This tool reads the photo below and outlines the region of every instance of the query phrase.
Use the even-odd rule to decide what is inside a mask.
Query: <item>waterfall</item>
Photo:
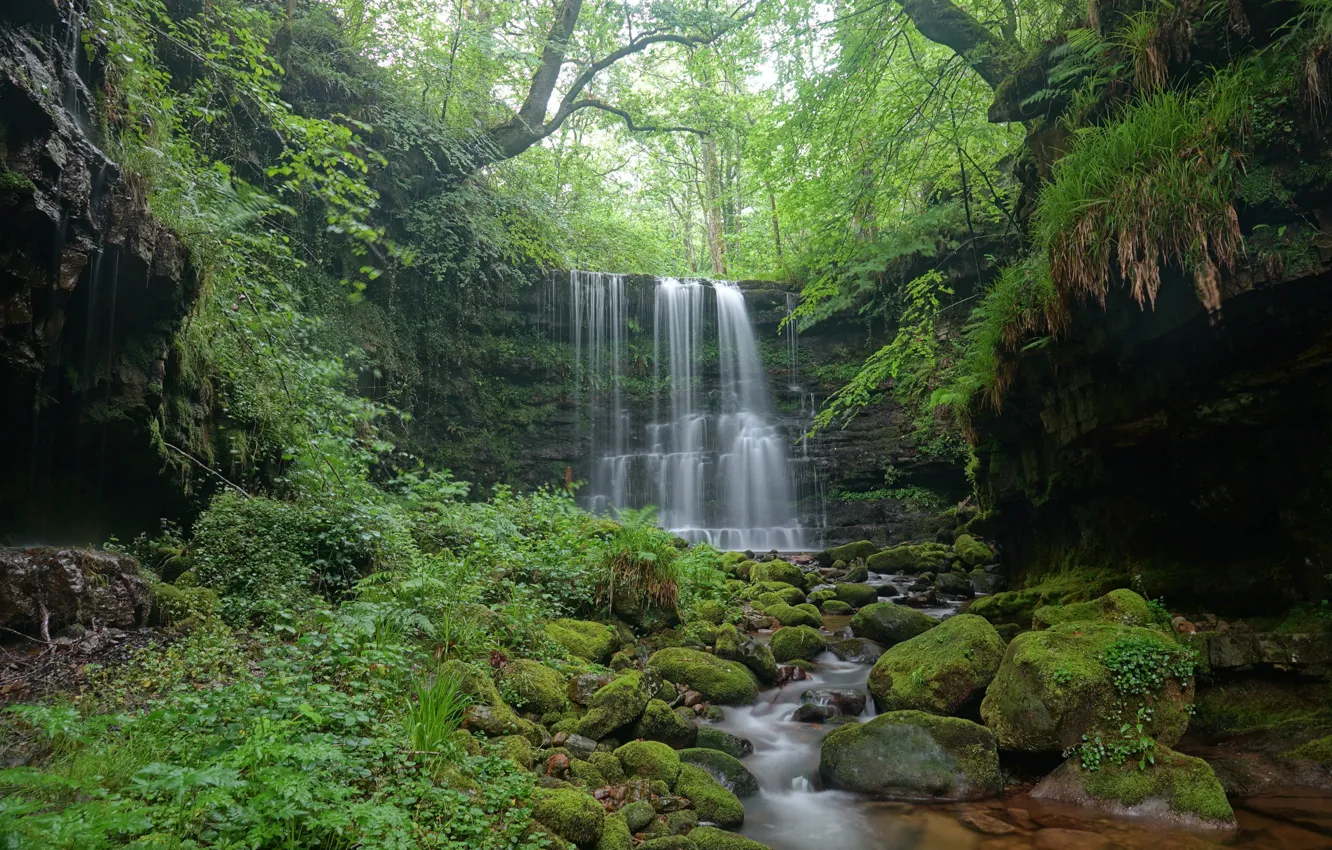
[[[796,463],[787,452],[791,439],[774,423],[765,369],[742,291],[732,282],[657,278],[650,298],[632,311],[623,275],[574,271],[570,277],[570,341],[574,348],[574,379],[589,456],[584,504],[595,512],[657,505],[662,526],[692,541],[705,541],[722,549],[797,550],[807,545],[795,504]],[[650,323],[651,368],[645,357]]]

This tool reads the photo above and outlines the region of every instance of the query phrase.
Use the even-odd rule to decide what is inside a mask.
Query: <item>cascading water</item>
[[[574,271],[570,279],[571,337],[576,353],[575,378],[591,450],[587,504],[596,511],[657,505],[662,525],[692,541],[705,541],[723,549],[798,550],[807,545],[795,506],[795,468],[787,450],[790,440],[773,421],[766,375],[742,291],[732,282],[657,278],[649,310],[643,305],[631,312],[624,275]],[[627,383],[651,396],[651,422],[636,421],[625,398]],[[648,384],[645,345],[635,347],[628,339],[631,327],[646,336],[645,323],[651,322],[652,379]]]

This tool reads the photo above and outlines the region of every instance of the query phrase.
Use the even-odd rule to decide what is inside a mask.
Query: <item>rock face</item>
[[[93,129],[91,79],[101,71],[90,67],[60,5],[43,0],[0,8],[0,221],[0,368],[0,442],[14,448],[0,455],[0,536],[102,540],[113,531],[156,527],[160,517],[183,513],[174,485],[158,473],[162,465],[148,434],[149,418],[168,390],[173,332],[197,294],[182,244],[147,213],[118,168],[102,151]]]
[[[983,726],[958,718],[941,717],[914,711],[885,713],[867,722],[846,725],[827,734],[822,745],[819,775],[830,786],[888,798],[968,800],[997,795],[1002,788],[997,749],[993,735]]]
[[[47,640],[58,630],[73,624],[102,627],[129,628],[145,625],[150,612],[151,598],[148,582],[141,575],[137,561],[128,556],[83,549],[0,548],[0,626]]]
[[[1235,829],[1235,817],[1221,784],[1209,765],[1201,759],[1186,756],[1159,746],[1154,753],[1155,762],[1143,769],[1134,758],[1120,765],[1104,762],[1095,770],[1085,770],[1076,758],[1070,759],[1039,783],[1030,793],[1033,798],[1053,800],[1102,809],[1114,814],[1159,819],[1182,827]]]

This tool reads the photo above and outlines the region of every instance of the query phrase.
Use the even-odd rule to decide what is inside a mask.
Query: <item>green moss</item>
[[[695,613],[700,620],[716,625],[720,625],[726,621],[728,612],[725,606],[718,602],[710,600],[706,600],[699,603],[695,608]]]
[[[650,802],[646,800],[639,800],[628,804],[620,810],[631,833],[640,832],[652,822],[656,815],[655,810]]]
[[[666,828],[669,833],[677,835],[684,835],[698,826],[699,820],[697,812],[686,809],[669,813],[666,817]]]
[[[994,554],[989,546],[968,534],[960,534],[953,543],[953,550],[962,563],[970,567],[980,566],[991,562],[994,558]]]
[[[533,746],[526,738],[519,735],[509,735],[498,738],[495,742],[498,746],[498,752],[501,757],[509,759],[524,769],[531,769],[533,757]]]
[[[1282,758],[1309,760],[1325,765],[1332,765],[1332,735],[1328,735],[1310,741],[1292,750],[1282,753]]]
[[[615,755],[619,760],[627,777],[637,777],[660,780],[669,784],[674,783],[681,770],[680,759],[676,751],[663,743],[651,741],[635,741],[624,745],[615,750]]]
[[[822,611],[823,615],[840,616],[849,615],[853,613],[853,609],[851,605],[836,599],[827,600],[822,603]]]
[[[772,850],[768,846],[748,838],[715,827],[705,826],[691,831],[688,836],[695,844],[698,850]]]
[[[878,590],[868,584],[843,583],[836,586],[837,599],[842,602],[854,608],[858,608],[878,602]]]
[[[693,746],[697,737],[697,728],[660,699],[652,699],[647,705],[641,717],[633,727],[630,733],[632,737],[652,741],[657,741],[678,749]],[[681,711],[688,712],[688,708]]]
[[[571,758],[569,774],[573,783],[578,786],[593,789],[604,787],[608,782],[598,768],[590,763],[581,759]]]
[[[688,748],[678,751],[682,763],[695,765],[704,769],[715,779],[738,797],[742,798],[758,794],[760,789],[757,780],[737,757],[719,750],[704,748]]]
[[[804,585],[804,573],[797,567],[781,560],[775,560],[759,563],[751,569],[750,577],[752,582],[780,582],[799,587]]]
[[[609,784],[620,784],[626,779],[619,759],[611,752],[597,751],[589,755],[587,761],[596,768]]]
[[[725,624],[718,629],[714,642],[714,651],[717,656],[726,660],[737,660],[742,642],[740,634],[733,625]]]
[[[638,850],[697,850],[697,845],[686,836],[671,835],[651,839],[638,846]]]
[[[709,725],[699,726],[697,747],[720,751],[739,759],[753,753],[753,745],[745,739]]]
[[[913,709],[941,714],[954,714],[980,698],[995,675],[1005,654],[1005,645],[992,625],[980,617],[964,614],[948,619],[926,632],[890,648],[879,658],[870,674],[868,686],[879,712]]]
[[[654,653],[649,660],[649,667],[671,682],[685,684],[702,694],[706,700],[724,705],[742,705],[752,703],[757,695],[757,684],[754,676],[744,665],[723,660],[704,652],[682,648],[667,648]]]
[[[803,590],[795,586],[782,582],[775,582],[765,581],[751,586],[748,590],[748,597],[753,599],[760,600],[774,596],[779,601],[792,605],[799,604],[807,600]]]
[[[152,586],[152,610],[149,621],[155,625],[185,629],[215,615],[221,603],[216,592],[210,588],[172,585],[167,583],[159,583]]]
[[[820,605],[824,602],[830,600],[838,598],[835,590],[831,589],[825,589],[823,590],[815,591],[808,594],[808,601],[813,604]]]
[[[660,680],[654,675],[632,669],[624,673],[595,692],[588,702],[588,711],[581,720],[578,727],[578,733],[596,741],[617,729],[632,723],[639,718],[660,686]]]
[[[1069,759],[1046,783],[1057,787],[1068,788],[1075,784],[1093,800],[1114,811],[1133,813],[1157,811],[1166,808],[1186,821],[1196,820],[1208,825],[1234,825],[1234,815],[1223,788],[1209,765],[1201,759],[1183,755],[1159,745],[1154,751],[1154,762],[1142,766],[1134,759],[1120,765],[1102,764],[1097,770],[1086,770],[1077,759]],[[1057,791],[1051,797],[1072,802],[1086,802]]]
[[[532,801],[534,819],[562,838],[579,845],[594,845],[600,840],[604,830],[605,813],[601,805],[590,796],[578,790],[538,788],[533,794]]]
[[[568,619],[559,619],[546,624],[545,633],[548,638],[565,648],[570,654],[592,662],[606,663],[618,646],[614,629],[599,623]]]
[[[850,583],[864,583],[868,578],[869,572],[867,566],[863,563],[858,563],[848,569],[845,574],[841,577],[842,581]]]
[[[562,711],[567,704],[566,691],[567,684],[565,678],[555,671],[538,662],[526,659],[518,659],[510,662],[499,673],[499,685],[514,697],[513,703],[516,707],[539,715]]]
[[[603,822],[603,833],[594,850],[633,850],[632,835],[622,814],[615,812],[606,815]]]
[[[887,647],[916,636],[937,625],[938,621],[914,609],[889,602],[880,602],[866,606],[856,613],[849,624],[855,637],[868,639]]]
[[[772,605],[764,606],[763,611],[766,615],[774,618],[784,626],[808,626],[819,627],[822,623],[822,619],[816,608],[812,615],[808,610],[791,606],[784,603],[779,602]]]
[[[32,181],[20,174],[0,166],[0,192],[24,194],[30,194],[36,189]]]
[[[686,797],[693,802],[700,819],[728,828],[741,827],[744,819],[744,809],[738,798],[719,784],[707,771],[693,764],[682,764],[674,788],[676,793]]]
[[[993,736],[987,728],[960,718],[944,717],[916,711],[886,712],[865,723],[852,723],[836,728],[825,737],[821,748],[819,773],[828,786],[880,796],[909,799],[977,799],[997,794],[1002,788],[997,747]]]
[[[995,625],[1014,624],[1026,630],[1031,627],[1033,614],[1037,608],[1059,599],[1034,590],[1002,592],[978,599],[967,608],[967,613],[983,617]]]
[[[782,628],[773,633],[770,645],[775,662],[782,663],[798,659],[812,660],[826,649],[826,638],[817,629],[802,625]]]
[[[1310,729],[1332,728],[1332,685],[1308,682],[1284,682],[1259,679],[1250,679],[1205,685],[1197,693],[1192,727],[1212,736],[1225,737],[1258,732],[1289,733]]]
[[[868,540],[863,540],[831,548],[822,553],[820,561],[830,565],[839,560],[850,564],[858,559],[867,560],[878,552],[880,547]]]
[[[1033,613],[1032,628],[1041,629],[1061,623],[1087,621],[1121,623],[1126,625],[1152,627],[1161,625],[1144,598],[1129,589],[1117,589],[1092,601],[1039,608]]]
[[[870,570],[879,573],[918,573],[928,571],[946,571],[950,566],[955,556],[951,547],[936,543],[923,543],[919,544],[905,544],[884,550],[868,558],[867,563]]]
[[[809,603],[801,603],[793,607],[818,619],[817,625],[822,626],[822,617],[821,613],[817,607]]]

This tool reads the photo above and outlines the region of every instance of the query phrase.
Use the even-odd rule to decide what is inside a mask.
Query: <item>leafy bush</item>
[[[603,560],[603,571],[598,592],[598,602],[617,612],[634,612],[640,617],[649,611],[676,612],[679,594],[675,564],[679,552],[672,537],[657,526],[655,507],[638,510],[619,510],[620,524],[613,533]]]

